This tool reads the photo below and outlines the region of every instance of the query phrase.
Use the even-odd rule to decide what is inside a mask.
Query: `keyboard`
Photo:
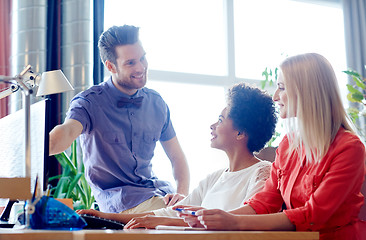
[[[87,224],[87,226],[83,228],[86,229],[110,229],[119,230],[124,228],[124,224],[120,222],[108,219],[98,217],[90,215],[85,214],[81,214],[80,217],[82,217],[85,221]]]

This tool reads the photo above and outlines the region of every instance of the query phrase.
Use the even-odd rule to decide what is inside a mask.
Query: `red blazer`
[[[285,201],[287,209],[283,211],[295,226],[297,231],[320,231],[320,239],[366,239],[365,233],[361,233],[362,230],[366,231],[366,222],[359,220],[358,214],[363,203],[363,197],[360,191],[363,182],[365,171],[365,147],[358,137],[351,133],[341,128],[337,134],[327,153],[319,163],[303,164],[306,158],[304,153],[300,158],[297,152],[287,153],[289,146],[287,135],[281,142],[276,153],[276,159],[272,166],[270,178],[266,182],[264,189],[247,202],[258,214],[273,213],[278,212]]]

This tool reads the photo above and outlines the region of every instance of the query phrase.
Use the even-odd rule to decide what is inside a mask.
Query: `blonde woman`
[[[360,191],[364,177],[365,149],[363,144],[350,125],[348,117],[342,103],[335,74],[329,62],[321,55],[314,53],[309,53],[287,58],[280,66],[280,72],[275,93],[272,99],[278,104],[280,117],[287,120],[288,133],[281,142],[277,151],[276,160],[272,166],[270,178],[266,182],[264,189],[249,200],[241,207],[229,212],[218,210],[209,210],[196,207],[180,206],[191,210],[196,210],[196,217],[181,214],[191,226],[202,226],[208,229],[241,230],[281,230],[314,231],[320,232],[320,239],[365,239],[366,223],[358,218],[359,211],[363,203],[363,197]],[[283,202],[287,208],[279,213]]]

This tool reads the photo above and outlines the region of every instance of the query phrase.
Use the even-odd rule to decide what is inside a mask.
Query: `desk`
[[[92,230],[70,231],[59,231],[37,230],[32,230],[28,229],[24,230],[0,229],[0,240],[118,240],[172,240],[213,240],[211,239],[220,240],[228,239],[233,240],[280,240],[318,240],[320,235],[316,232],[294,232],[272,231],[183,231],[161,230],[119,230],[115,231],[111,230]]]

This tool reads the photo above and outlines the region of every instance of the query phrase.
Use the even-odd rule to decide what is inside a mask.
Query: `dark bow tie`
[[[118,108],[129,107],[136,106],[134,107],[140,108],[143,100],[143,96],[135,98],[129,98],[121,97],[119,101],[117,102],[117,106]]]

